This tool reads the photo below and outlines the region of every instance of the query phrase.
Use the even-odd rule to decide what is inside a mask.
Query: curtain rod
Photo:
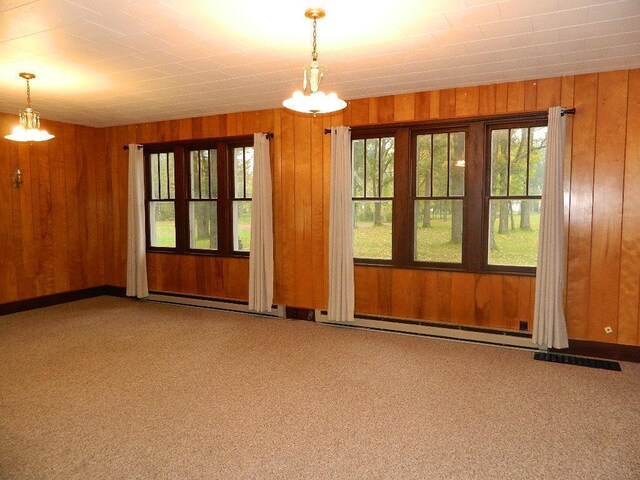
[[[572,115],[576,113],[576,109],[574,108],[570,108],[572,109],[562,109],[561,112],[561,116],[568,115]]]
[[[272,132],[264,132],[266,136],[267,139],[273,139],[274,137],[274,133]],[[121,148],[124,150],[129,150],[129,146],[127,145],[125,145]],[[138,144],[136,148],[140,149],[144,147],[144,145]]]

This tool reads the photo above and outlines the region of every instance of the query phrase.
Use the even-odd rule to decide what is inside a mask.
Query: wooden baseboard
[[[38,297],[1,304],[0,305],[0,316],[54,305],[105,295],[125,297],[125,288],[108,285],[101,286]]]
[[[550,351],[566,354],[608,359],[613,360],[640,363],[640,346],[627,345],[581,340],[569,339],[569,348],[560,350],[554,349],[550,349]]]

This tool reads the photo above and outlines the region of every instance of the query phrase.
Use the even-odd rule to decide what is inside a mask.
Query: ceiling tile
[[[281,106],[282,99],[301,87],[303,66],[310,61],[311,38],[309,22],[287,2],[273,2],[265,13],[257,18],[244,2],[211,2],[207,0],[5,0],[0,3],[0,103],[2,110],[13,112],[23,107],[23,83],[16,73],[28,69],[38,74],[35,101],[44,118],[96,126],[142,122]],[[365,10],[352,2],[335,2],[319,25],[318,49],[320,63],[327,67],[322,88],[336,91],[345,99],[469,85],[573,74],[577,72],[640,67],[640,1],[634,0],[395,0]]]

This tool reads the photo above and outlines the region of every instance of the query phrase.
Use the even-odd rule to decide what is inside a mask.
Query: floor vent
[[[621,371],[620,363],[613,361],[605,360],[574,356],[570,355],[544,352],[536,352],[533,359],[538,360],[573,365],[617,371]]]

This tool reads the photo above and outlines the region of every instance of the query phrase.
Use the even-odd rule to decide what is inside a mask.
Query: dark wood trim
[[[181,147],[185,147],[195,149],[205,149],[212,144],[216,144],[221,142],[226,143],[247,141],[253,143],[253,135],[235,135],[237,136],[220,137],[200,139],[177,140],[168,142],[147,143],[143,145],[145,152],[150,151],[155,151],[157,148],[161,150],[166,148]]]
[[[408,264],[413,258],[413,241],[398,241],[402,239],[408,239],[413,237],[412,228],[413,214],[412,210],[413,206],[409,200],[411,196],[411,162],[410,158],[411,140],[410,132],[406,129],[396,131],[395,136],[394,181],[394,196],[400,201],[393,201],[392,206],[393,211],[392,226],[392,262],[400,266]]]
[[[125,297],[125,288],[106,285],[89,288],[80,290],[65,292],[44,296],[12,302],[0,304],[0,316],[60,304],[71,302],[83,299],[106,295],[122,297]]]
[[[232,257],[248,257],[248,252],[233,252],[232,225],[233,190],[234,161],[231,149],[238,147],[253,147],[253,136],[245,135],[212,139],[187,140],[149,144],[145,144],[145,200],[146,216],[145,223],[147,251],[160,253]],[[217,198],[207,200],[216,202],[218,246],[216,250],[190,248],[189,213],[189,203],[192,199],[190,184],[190,152],[198,150],[216,150],[217,186]],[[176,247],[163,247],[151,246],[149,217],[151,198],[150,154],[160,153],[173,152],[174,156],[175,194],[174,202],[175,216]],[[211,198],[211,187],[209,191]]]
[[[601,358],[613,360],[640,363],[640,346],[627,345],[581,340],[569,339],[569,349],[550,349],[550,351],[565,354]]]
[[[459,126],[469,126],[469,124],[476,122],[482,122],[488,124],[503,122],[512,124],[519,121],[528,122],[539,120],[544,122],[548,121],[548,111],[539,111],[508,114],[478,116],[460,117],[449,119],[442,119],[424,120],[409,122],[403,122],[387,124],[377,124],[362,126],[352,127],[352,139],[357,138],[361,138],[370,132],[378,132],[384,130],[393,130],[404,128],[414,129],[421,128],[437,128],[450,129]]]

